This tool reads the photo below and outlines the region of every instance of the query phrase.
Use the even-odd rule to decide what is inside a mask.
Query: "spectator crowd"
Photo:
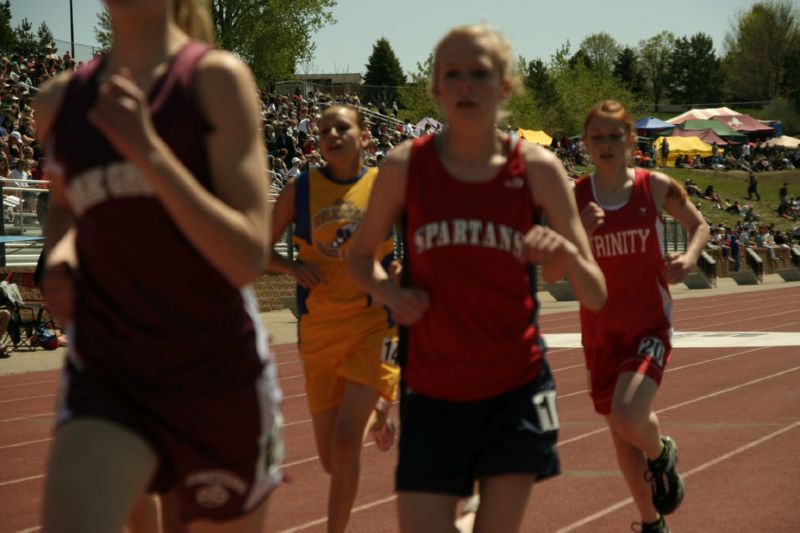
[[[322,167],[326,164],[319,150],[319,134],[317,122],[323,110],[332,104],[348,104],[358,107],[365,119],[369,138],[365,154],[365,164],[378,167],[388,152],[406,139],[437,132],[429,123],[421,130],[410,119],[398,120],[398,103],[362,103],[358,95],[324,93],[318,90],[305,92],[297,88],[290,96],[263,91],[260,95],[262,120],[269,162],[273,177],[273,192],[277,194],[287,180],[312,167]],[[24,57],[18,54],[0,56],[0,178],[3,178],[5,219],[8,223],[16,210],[36,211],[38,222],[43,224],[47,205],[47,194],[23,191],[29,186],[47,189],[44,150],[36,141],[36,123],[31,110],[31,102],[39,86],[60,72],[81,66],[67,52],[62,57],[47,48],[34,57]],[[742,143],[718,147],[712,143],[712,155],[708,157],[679,156],[674,162],[674,167],[722,170],[744,170],[750,174],[748,192],[760,198],[754,173],[772,170],[800,168],[800,149],[791,150],[750,143]],[[715,208],[741,215],[741,222],[734,227],[715,227],[708,245],[729,248],[733,237],[743,247],[754,245],[772,250],[770,257],[777,257],[800,236],[800,228],[791,234],[784,234],[771,228],[759,225],[760,217],[751,205],[721,198],[710,185],[704,189],[688,179],[685,184],[688,193],[713,202]],[[593,165],[580,137],[555,137],[548,148],[558,156],[571,178],[579,176],[578,167]],[[634,149],[631,158],[633,165],[652,168],[667,160],[652,141],[644,141]],[[800,200],[785,193],[779,208],[779,215],[796,221],[800,215]]]
[[[35,223],[43,224],[47,208],[47,192],[25,192],[26,187],[48,189],[44,149],[36,141],[36,123],[31,109],[32,101],[38,87],[61,71],[74,69],[77,65],[68,52],[61,57],[47,47],[34,57],[24,57],[18,53],[0,56],[0,176],[3,189],[4,221],[10,222],[23,211],[35,211],[37,215]]]

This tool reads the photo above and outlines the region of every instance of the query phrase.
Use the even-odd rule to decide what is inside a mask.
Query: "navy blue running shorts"
[[[529,473],[541,480],[560,474],[560,464],[557,450],[558,420],[556,405],[555,386],[548,364],[543,360],[542,370],[534,381],[519,388],[495,397],[475,402],[454,402],[435,399],[410,392],[404,394],[401,403],[401,427],[399,445],[399,462],[396,473],[396,491],[441,493],[464,497],[472,494],[475,481],[483,477],[508,474]]]

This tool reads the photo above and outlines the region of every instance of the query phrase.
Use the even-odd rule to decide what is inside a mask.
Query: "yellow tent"
[[[676,158],[680,155],[692,155],[692,157],[699,155],[702,157],[710,157],[712,153],[711,145],[705,143],[700,138],[695,136],[683,137],[660,137],[656,142],[656,146],[658,153],[658,161],[661,162],[661,147],[663,142],[667,142],[669,146],[668,165],[673,166]]]
[[[518,129],[518,135],[527,141],[546,146],[551,146],[552,138],[543,131],[539,130],[532,130]]]

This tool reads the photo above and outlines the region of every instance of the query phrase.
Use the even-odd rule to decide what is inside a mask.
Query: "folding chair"
[[[3,194],[3,210],[4,222],[11,223],[21,220],[22,217],[21,212],[21,198],[17,196]]]
[[[4,306],[10,313],[11,317],[6,333],[15,350],[24,349],[32,351],[39,346],[49,350],[57,348],[59,344],[55,324],[46,309],[45,304],[26,304],[23,300],[17,284],[5,280],[0,283],[0,305]],[[4,337],[3,344],[8,344]],[[7,278],[11,278],[11,273]]]

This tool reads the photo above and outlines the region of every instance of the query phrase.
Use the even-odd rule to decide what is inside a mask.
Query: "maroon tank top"
[[[106,58],[99,57],[75,72],[67,88],[49,138],[51,153],[64,177],[67,195],[77,229],[77,251],[80,262],[71,357],[81,368],[102,373],[120,384],[154,392],[208,390],[210,382],[224,387],[251,381],[260,372],[266,349],[251,290],[233,287],[189,242],[154,195],[146,178],[130,163],[123,159],[87,118],[97,96],[99,74]],[[210,47],[192,41],[178,52],[148,95],[151,117],[157,133],[204,188],[212,190],[206,140],[210,128],[197,99],[194,78],[197,63]]]

